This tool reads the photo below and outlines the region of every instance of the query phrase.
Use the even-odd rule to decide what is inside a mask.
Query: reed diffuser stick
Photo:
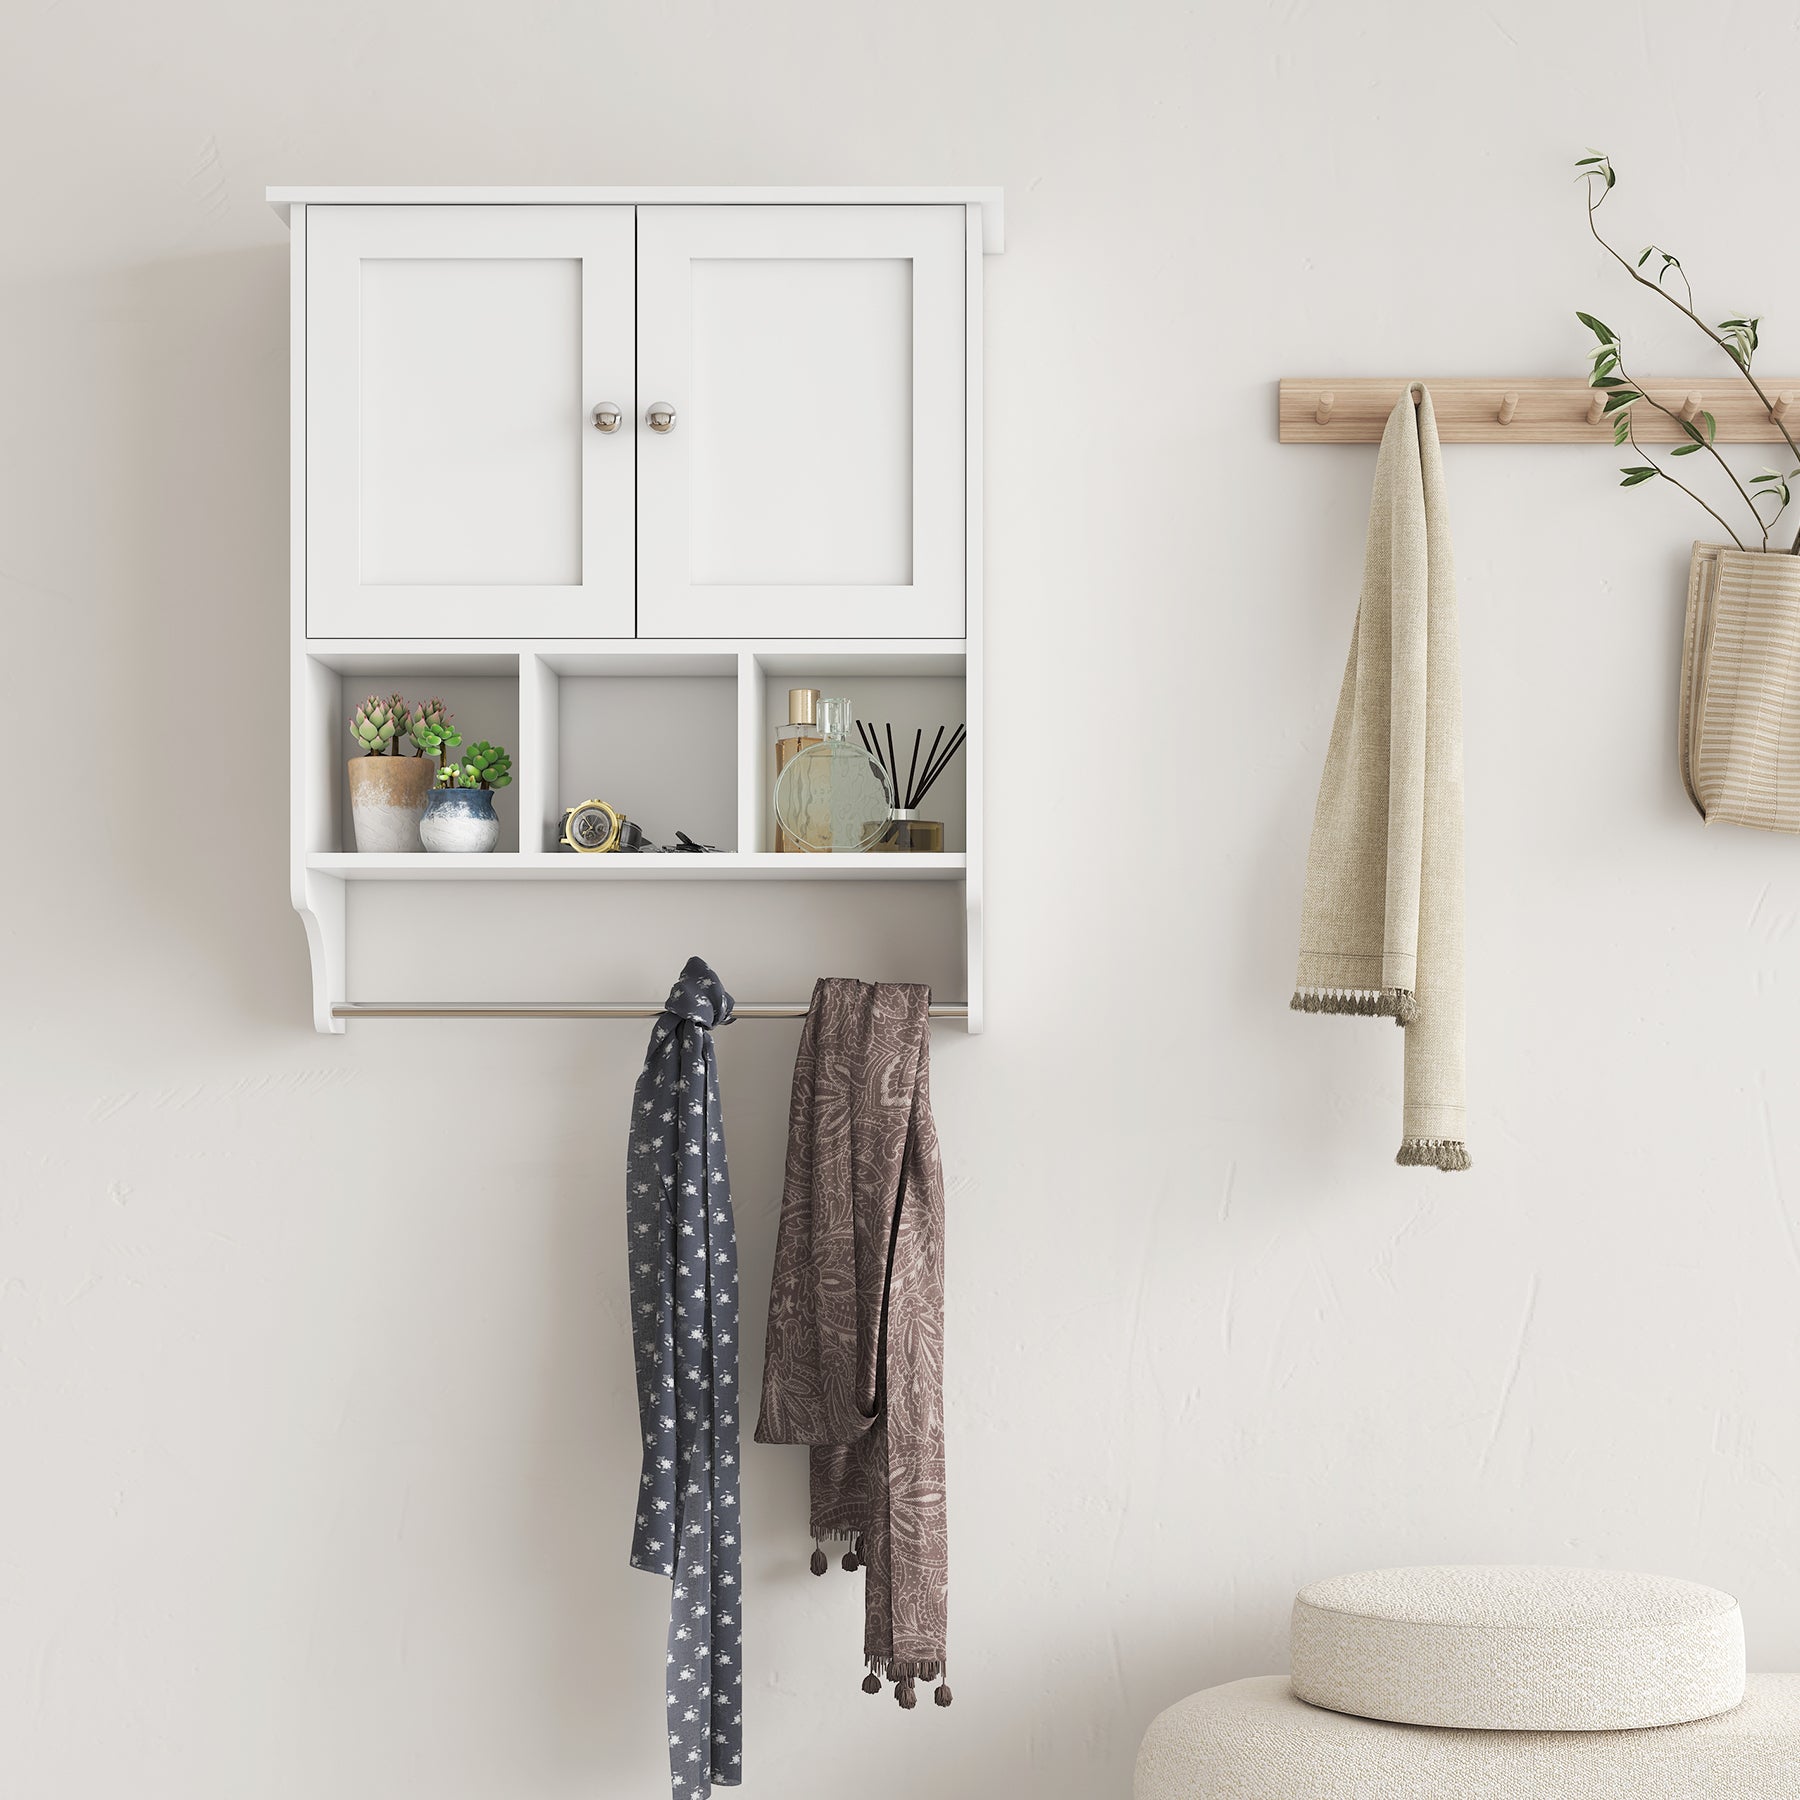
[[[929,773],[936,757],[939,745],[943,738],[945,728],[940,725],[925,759],[925,767],[922,780],[916,794],[914,804],[923,798],[924,793],[929,784]]]
[[[935,783],[966,738],[966,728],[960,725],[951,740],[935,763],[928,769],[915,798],[915,804],[922,802],[925,795]]]
[[[915,741],[909,765],[909,772],[904,805],[908,810],[915,806],[914,781],[918,766],[918,758],[922,740],[922,726],[915,731]]]

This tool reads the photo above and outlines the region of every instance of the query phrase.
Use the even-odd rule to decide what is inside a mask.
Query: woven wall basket
[[[1690,567],[1678,724],[1680,768],[1687,793],[1703,818],[1783,832],[1800,832],[1800,557],[1695,543]]]

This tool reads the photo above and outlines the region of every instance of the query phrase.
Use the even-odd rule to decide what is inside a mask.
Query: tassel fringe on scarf
[[[1416,382],[1397,400],[1378,453],[1361,596],[1319,793],[1308,858],[1299,965],[1291,1009],[1304,1013],[1393,1018],[1404,1030],[1404,1107],[1399,1164],[1457,1171],[1470,1169],[1465,1126],[1463,812],[1460,674],[1455,589],[1440,449],[1430,394]]]
[[[864,1691],[875,1695],[888,1680],[902,1709],[917,1706],[915,1683],[936,1681],[935,1704],[952,1704],[945,1666],[948,1568],[943,1429],[943,1185],[929,1099],[928,988],[824,979],[816,985],[795,1065],[785,1183],[771,1294],[759,1442],[809,1445],[811,1569],[822,1577],[830,1568],[825,1542],[844,1542],[843,1569],[865,1574]]]
[[[627,1176],[628,1255],[644,1465],[629,1561],[672,1580],[666,1671],[667,1728],[673,1800],[705,1800],[713,1783],[736,1786],[741,1780],[742,1710],[740,1532],[738,1510],[738,1288],[734,1228],[712,1028],[730,1022],[733,1001],[703,959],[691,958],[653,1029],[631,1114]]]

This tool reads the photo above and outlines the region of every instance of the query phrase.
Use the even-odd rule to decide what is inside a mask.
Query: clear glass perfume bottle
[[[870,849],[886,832],[894,803],[894,790],[883,765],[849,737],[852,707],[846,698],[822,698],[819,703],[820,741],[800,751],[785,767],[777,780],[774,799],[777,822],[799,851],[817,853],[861,852]]]

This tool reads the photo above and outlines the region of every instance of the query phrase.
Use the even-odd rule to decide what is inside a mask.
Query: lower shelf
[[[348,880],[452,881],[457,880],[647,881],[740,880],[806,881],[829,880],[919,881],[965,879],[967,858],[964,853],[807,855],[755,853],[585,855],[566,853],[501,852],[479,855],[348,853],[311,853],[304,859],[307,871]]]

